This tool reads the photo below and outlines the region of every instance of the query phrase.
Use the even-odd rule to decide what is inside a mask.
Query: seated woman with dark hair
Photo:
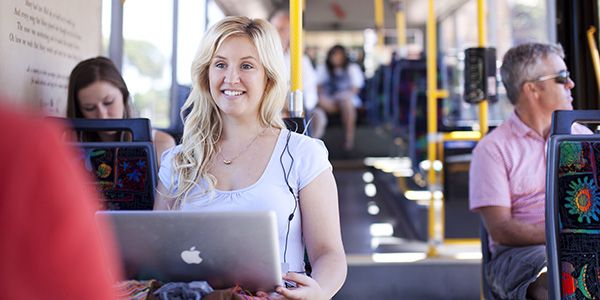
[[[101,119],[119,119],[132,117],[129,91],[122,77],[113,62],[107,58],[101,56],[81,61],[72,71],[69,79],[68,94],[67,117],[72,118]],[[102,131],[100,132],[83,132],[78,137],[78,141],[119,141],[127,139],[121,131]],[[152,136],[159,164],[162,153],[167,149],[175,146],[175,141],[169,134],[153,129]]]
[[[334,45],[328,52],[325,64],[317,69],[318,81],[319,100],[318,105],[328,113],[340,113],[344,129],[344,150],[349,151],[353,148],[354,142],[356,115],[356,108],[362,104],[358,94],[364,83],[364,76],[359,66],[355,63],[351,63],[347,53],[346,48],[340,45]]]

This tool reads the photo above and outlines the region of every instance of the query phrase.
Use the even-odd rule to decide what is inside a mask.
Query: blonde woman
[[[284,127],[280,114],[284,104],[287,89],[281,45],[276,30],[264,20],[241,17],[228,17],[213,26],[206,34],[192,66],[193,89],[182,110],[192,109],[185,120],[182,144],[164,153],[159,175],[160,181],[155,209],[199,210],[206,211],[241,210],[273,210],[277,213],[280,244],[283,263],[289,267],[284,279],[295,282],[296,288],[277,287],[277,299],[330,299],[341,287],[345,279],[347,269],[340,231],[337,190],[326,148],[321,141],[291,132]],[[304,252],[305,246],[312,266],[312,278],[304,274]]]

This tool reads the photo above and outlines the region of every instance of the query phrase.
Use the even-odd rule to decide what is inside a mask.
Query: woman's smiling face
[[[209,68],[209,74],[210,92],[215,102],[224,115],[237,118],[256,117],[263,97],[266,84],[266,78],[265,69],[260,61],[258,52],[254,45],[248,37],[241,35],[226,38],[214,55]]]

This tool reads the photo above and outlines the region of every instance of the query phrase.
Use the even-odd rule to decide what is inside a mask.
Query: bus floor
[[[338,187],[342,236],[348,262],[348,274],[345,284],[334,298],[347,300],[358,299],[480,299],[480,243],[472,243],[443,244],[437,247],[439,255],[427,257],[428,246],[426,240],[427,208],[403,197],[404,192],[393,175],[366,165],[364,159],[356,156],[352,159],[335,159],[344,155],[339,153],[330,132],[323,138],[329,150]],[[378,140],[378,129],[361,127],[357,131],[356,153],[381,155],[386,153],[375,153],[374,146],[388,151],[394,147],[389,145],[390,138]]]

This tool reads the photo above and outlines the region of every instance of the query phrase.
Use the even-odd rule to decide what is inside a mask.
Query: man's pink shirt
[[[514,219],[521,222],[531,224],[543,223],[545,219],[545,202],[546,158],[547,140],[521,121],[514,111],[509,118],[479,142],[473,152],[470,168],[469,183],[469,201],[471,210],[487,206],[498,206],[510,208]],[[576,123],[572,128],[572,134],[590,134],[590,129]]]

